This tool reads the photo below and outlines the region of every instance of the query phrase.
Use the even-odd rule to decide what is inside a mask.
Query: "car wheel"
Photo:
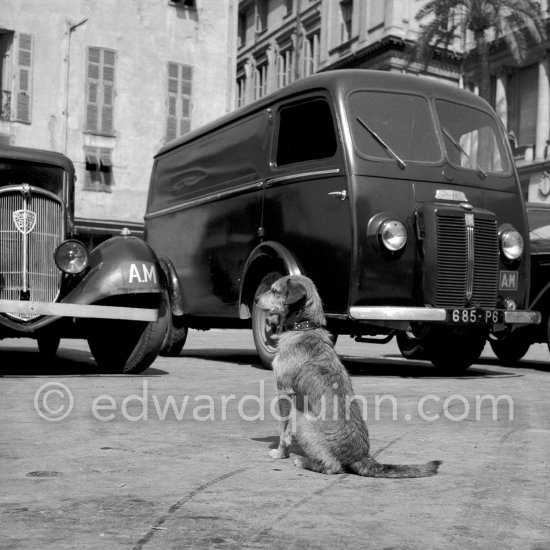
[[[513,365],[523,358],[529,349],[531,343],[520,330],[517,330],[500,339],[494,338],[489,340],[490,345],[494,353],[501,362],[505,365]]]
[[[283,276],[279,271],[273,271],[264,276],[257,288],[252,307],[252,328],[254,341],[258,355],[264,367],[268,368],[272,368],[272,362],[276,353],[277,347],[276,336],[279,330],[267,325],[266,321],[267,313],[256,307],[256,298],[261,294],[267,291],[275,281]]]
[[[431,327],[427,333],[424,340],[424,349],[427,357],[432,363],[436,367],[442,372],[450,375],[459,373],[469,368],[480,356],[486,343],[487,335],[485,330],[473,329],[449,329],[445,327]]]
[[[60,336],[55,334],[42,334],[37,337],[37,342],[40,353],[43,358],[47,359],[51,359],[55,357],[57,353],[59,347],[60,341]]]
[[[166,334],[162,343],[160,353],[161,356],[171,357],[175,357],[179,356],[185,344],[188,333],[188,328],[182,316],[175,316],[168,313],[167,318],[167,327]]]
[[[92,354],[98,365],[102,371],[129,374],[139,374],[148,368],[158,356],[166,334],[167,326],[167,308],[165,298],[161,295],[159,306],[159,317],[157,321],[153,322],[110,320],[103,320],[91,324],[91,329],[87,339]]]

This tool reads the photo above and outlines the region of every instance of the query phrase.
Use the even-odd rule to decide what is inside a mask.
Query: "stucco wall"
[[[191,65],[193,69],[191,127],[195,128],[231,110],[233,105],[235,12],[232,0],[199,0],[197,9],[189,9],[165,0],[11,0],[2,0],[0,27],[33,35],[32,106],[32,124],[1,122],[0,133],[10,132],[13,145],[43,148],[64,152],[74,161],[77,172],[76,216],[86,218],[142,221],[153,155],[164,142],[167,104],[167,62]],[[85,98],[87,49],[91,46],[116,50],[114,123],[115,137],[99,136],[84,132],[86,107]],[[114,185],[111,193],[82,190],[85,177],[84,146],[107,147],[112,149]],[[70,54],[67,61],[69,26],[87,19],[70,33]]]

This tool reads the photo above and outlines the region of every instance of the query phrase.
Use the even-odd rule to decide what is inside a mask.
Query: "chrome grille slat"
[[[61,278],[61,274],[55,264],[53,256],[54,250],[64,239],[64,223],[62,203],[34,191],[27,199],[27,208],[36,213],[36,226],[26,237],[18,231],[13,222],[13,212],[24,207],[24,196],[18,189],[0,193],[0,299],[21,300],[25,277],[23,271],[25,262],[23,261],[24,239],[28,238],[27,275],[29,299],[33,301],[55,301],[59,293]],[[37,316],[13,314],[9,316],[22,321],[28,321]]]
[[[499,258],[497,226],[496,220],[478,216],[474,217],[473,238],[468,233],[464,216],[437,213],[437,265],[436,288],[436,307],[465,307],[469,302],[476,306],[495,308],[497,299]],[[472,295],[471,301],[467,299],[468,284]]]

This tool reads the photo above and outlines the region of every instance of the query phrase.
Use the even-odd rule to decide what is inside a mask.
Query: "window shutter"
[[[113,51],[105,50],[103,52],[103,98],[101,118],[101,133],[112,134],[114,130],[113,119],[114,88],[115,70],[115,55]]]
[[[168,103],[167,124],[166,139],[169,141],[176,138],[178,134],[177,113],[178,89],[178,84],[179,68],[177,64],[173,63],[168,63]]]
[[[16,120],[29,123],[31,122],[31,82],[32,60],[32,36],[27,34],[20,34],[18,42],[17,69],[16,107]]]
[[[100,61],[101,53],[99,48],[88,48],[87,75],[87,103],[86,130],[92,132],[97,132],[99,121],[99,95]]]

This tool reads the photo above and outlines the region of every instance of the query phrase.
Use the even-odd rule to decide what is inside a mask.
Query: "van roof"
[[[444,81],[433,77],[419,76],[408,74],[394,73],[386,71],[361,69],[344,69],[323,72],[299,80],[192,131],[164,145],[158,152],[156,156],[160,155],[211,131],[249,114],[269,107],[284,98],[289,98],[296,95],[317,90],[328,90],[335,97],[342,97],[354,89],[363,89],[395,91],[415,93],[430,97],[442,97],[452,100],[471,103],[485,109],[490,108],[486,102],[476,95]]]

